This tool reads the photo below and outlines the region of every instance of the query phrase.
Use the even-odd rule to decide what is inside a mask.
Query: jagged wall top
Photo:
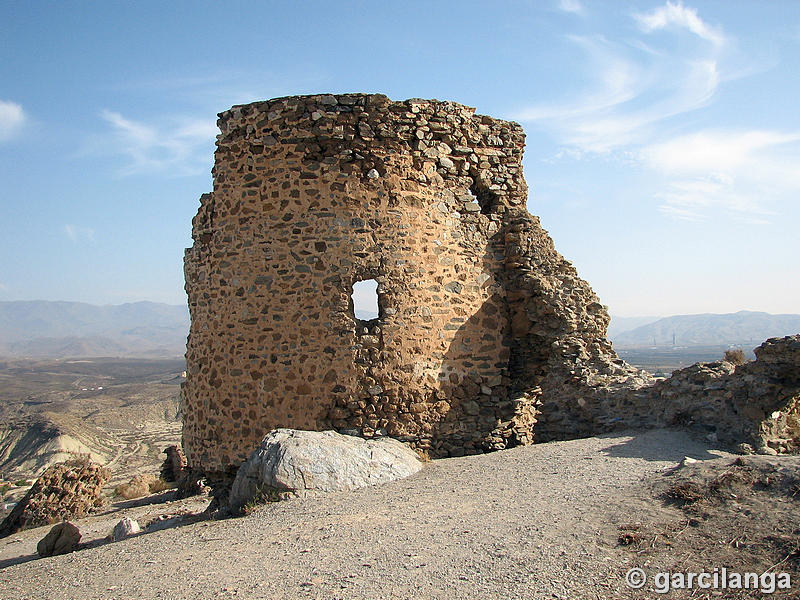
[[[519,124],[476,114],[474,108],[448,101],[413,99],[396,102],[381,94],[322,95],[292,96],[237,106],[219,114],[218,154],[231,144],[248,143],[256,155],[278,145],[318,142],[304,147],[303,160],[320,162],[318,167],[324,170],[326,165],[349,163],[352,169],[367,167],[364,176],[373,167],[381,177],[386,171],[383,159],[386,155],[400,151],[414,154],[422,171],[419,178],[421,182],[442,183],[440,177],[449,179],[467,175],[473,176],[479,192],[490,192],[512,206],[524,205],[528,191],[521,176],[521,160],[526,136]],[[498,156],[511,167],[506,177],[489,171],[492,166],[499,164]],[[250,122],[255,114],[264,115],[258,122]],[[369,152],[366,156],[359,149]]]

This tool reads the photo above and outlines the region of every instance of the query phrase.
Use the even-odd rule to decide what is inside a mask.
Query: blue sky
[[[448,99],[477,107],[479,113],[520,121],[527,133],[525,172],[531,191],[528,206],[613,313],[628,316],[747,310],[800,313],[800,278],[798,274],[800,206],[800,76],[800,2],[593,2],[574,0],[499,2],[70,2],[32,2],[0,3],[0,300],[74,300],[101,304],[143,300],[183,304],[182,257],[200,194],[210,190],[216,114],[234,104],[286,95],[329,92],[380,92],[398,100],[413,97]]]

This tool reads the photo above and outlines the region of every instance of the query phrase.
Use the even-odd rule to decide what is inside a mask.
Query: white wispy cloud
[[[15,136],[22,128],[26,120],[26,115],[21,105],[15,102],[0,100],[0,142],[8,140]]]
[[[559,0],[558,5],[558,9],[564,12],[580,15],[585,14],[585,8],[582,3],[578,0]]]
[[[132,120],[115,111],[103,110],[101,116],[111,127],[111,139],[106,149],[124,156],[128,161],[121,171],[125,174],[166,171],[176,175],[186,175],[195,174],[207,169],[210,164],[212,153],[210,149],[217,133],[215,121],[210,119],[197,119],[187,118],[175,119],[165,124],[150,124]]]
[[[569,40],[582,48],[592,63],[591,71],[595,74],[594,88],[582,93],[580,101],[554,104],[535,105],[522,110],[515,115],[516,120],[527,121],[544,121],[560,120],[566,133],[571,125],[578,125],[586,119],[622,104],[636,97],[642,75],[638,66],[614,50],[613,45],[600,35],[593,38],[578,36],[567,36]]]
[[[673,27],[684,28],[701,38],[710,42],[715,45],[720,46],[726,43],[726,37],[720,28],[710,26],[699,17],[696,9],[684,6],[681,2],[674,3],[669,1],[665,5],[643,14],[635,14],[634,17],[644,32],[648,32]]]
[[[88,227],[71,224],[64,224],[64,231],[68,238],[74,243],[82,242],[83,241],[94,242],[95,238],[95,230]]]
[[[701,38],[678,53],[671,48],[659,46],[657,40],[636,39],[624,42],[611,41],[602,36],[567,36],[568,40],[580,47],[587,58],[586,69],[587,88],[574,95],[581,100],[534,105],[520,110],[512,117],[523,122],[533,123],[550,132],[561,144],[590,153],[605,153],[621,148],[642,143],[652,138],[654,126],[665,120],[706,106],[712,101],[723,79],[720,69],[720,56],[727,41],[722,31],[706,24],[693,9],[669,2],[664,6],[647,14],[634,16],[645,35],[660,29],[686,30]]]
[[[666,171],[683,173],[720,172],[730,172],[764,158],[764,151],[789,143],[800,141],[800,132],[790,133],[775,131],[754,130],[742,131],[708,130],[677,137],[661,143],[650,145],[642,150],[642,156],[653,166]]]
[[[689,133],[675,133],[681,126],[674,118],[713,104],[724,82],[754,73],[752,66],[736,52],[736,41],[721,28],[705,22],[694,8],[670,0],[651,11],[632,15],[638,34],[634,39],[612,41],[602,35],[567,37],[586,55],[586,89],[575,95],[580,100],[534,105],[520,111],[515,117],[549,132],[562,147],[551,160],[575,160],[604,158],[645,170],[658,189],[654,201],[661,213],[681,220],[703,221],[723,216],[752,224],[766,224],[785,209],[800,190],[800,132],[757,129],[703,129]]]
[[[657,195],[660,202],[659,211],[677,218],[696,221],[708,220],[721,210],[736,219],[755,224],[768,224],[782,203],[792,201],[800,189],[800,171],[797,167],[800,154],[800,132],[788,132],[761,130],[704,130],[647,146],[641,150],[640,157],[646,166],[666,176],[664,191]]]
[[[668,183],[663,191],[655,196],[661,202],[657,209],[664,214],[682,220],[698,222],[707,221],[723,213],[728,217],[743,222],[760,225],[769,223],[775,212],[762,206],[749,194],[741,194],[741,188],[748,187],[747,183],[735,179],[715,176],[706,176],[693,179],[677,179]]]

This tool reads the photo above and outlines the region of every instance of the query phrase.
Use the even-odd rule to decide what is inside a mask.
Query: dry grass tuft
[[[253,513],[258,507],[268,503],[277,502],[286,499],[289,493],[277,490],[269,486],[263,486],[258,489],[252,499],[245,504],[241,509],[241,515],[247,516]]]
[[[159,493],[171,488],[170,484],[163,479],[159,478],[149,484],[149,493],[154,494]]]
[[[422,449],[415,449],[420,461],[424,463],[427,463],[432,461],[431,457],[428,450]]]

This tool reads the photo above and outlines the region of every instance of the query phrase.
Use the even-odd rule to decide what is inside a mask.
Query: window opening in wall
[[[367,279],[369,280],[358,281],[353,284],[352,301],[353,309],[355,318],[361,321],[370,321],[379,318],[379,309],[377,289],[378,284],[375,279]]]
[[[490,214],[494,212],[498,203],[497,195],[493,192],[480,185],[476,182],[469,188],[469,194],[476,200],[480,207],[480,212],[483,214]]]

